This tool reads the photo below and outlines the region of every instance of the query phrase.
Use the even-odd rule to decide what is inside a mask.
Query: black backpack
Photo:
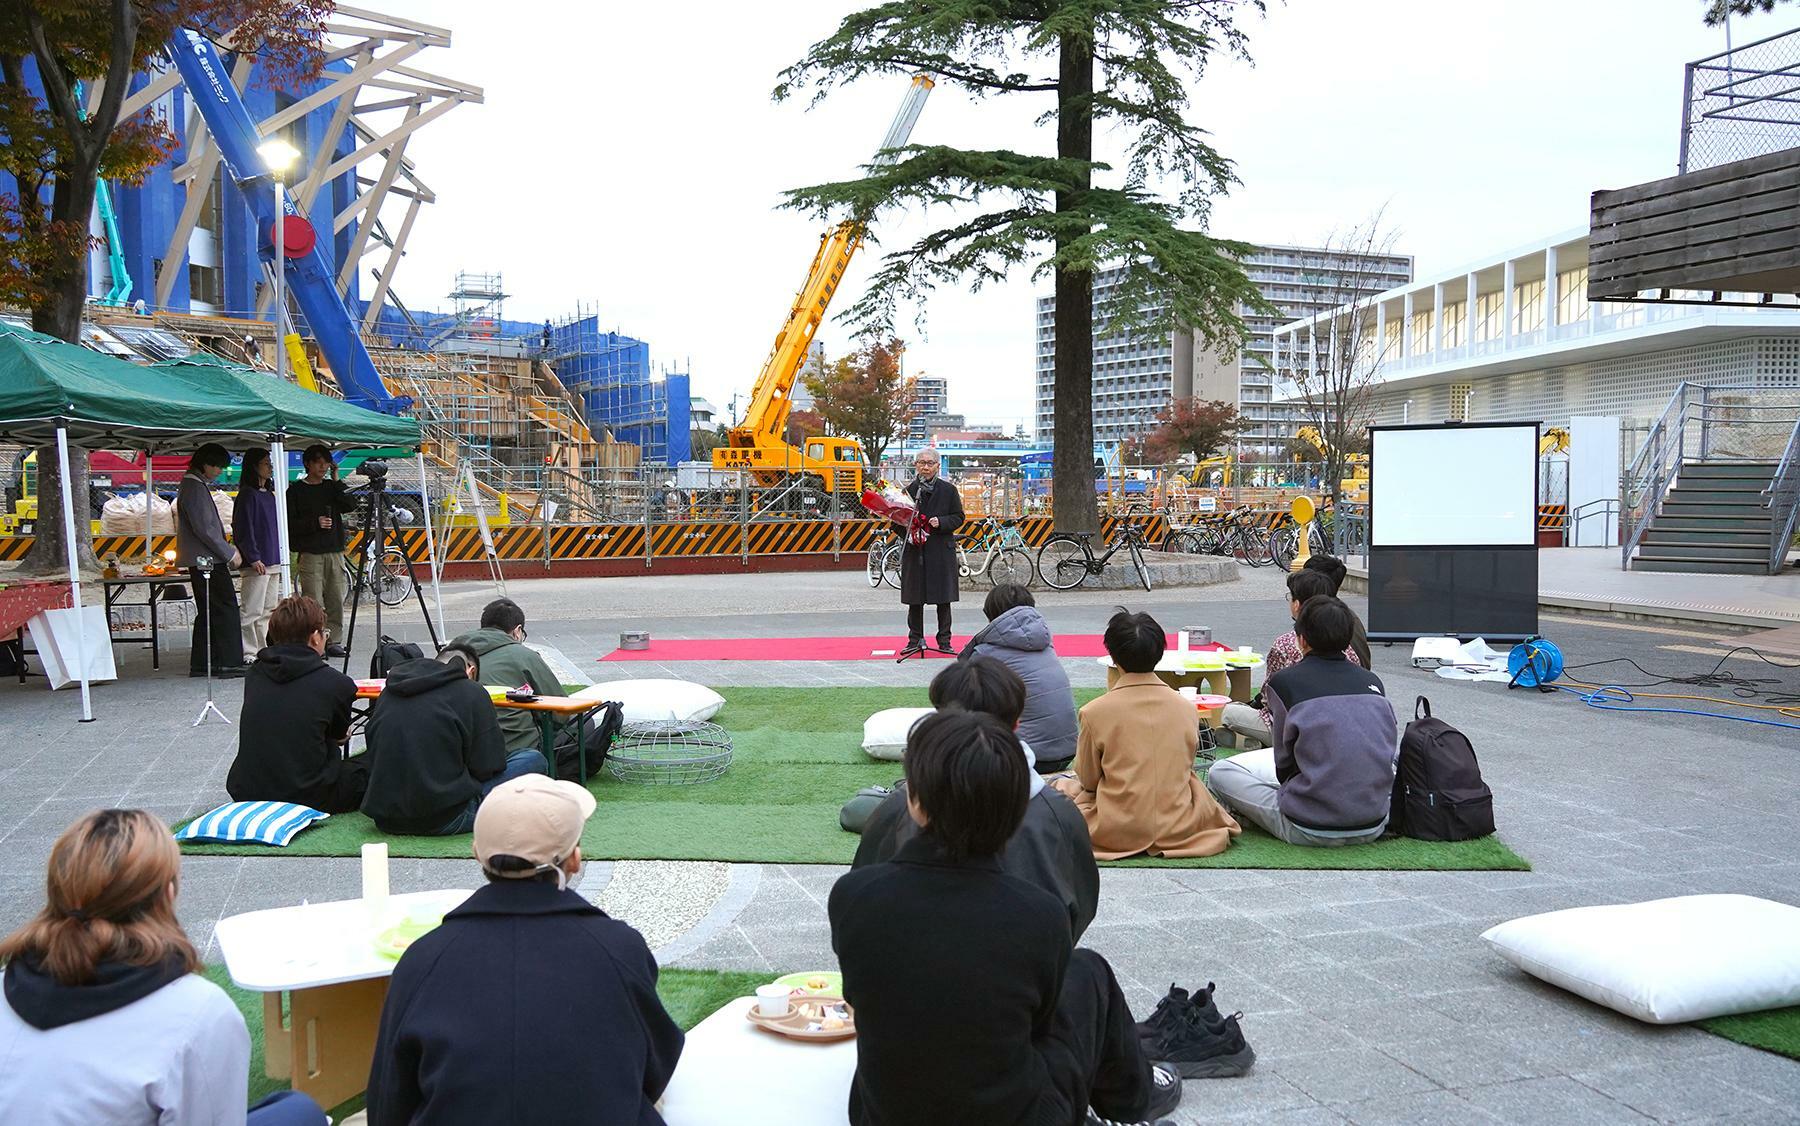
[[[384,679],[395,665],[409,660],[422,658],[425,654],[417,643],[398,641],[384,634],[378,638],[378,643],[371,659],[370,674],[371,679]]]
[[[1400,743],[1390,809],[1389,831],[1426,841],[1462,841],[1489,835],[1495,831],[1491,790],[1483,781],[1475,753],[1467,737],[1446,722],[1432,717],[1427,697],[1417,697],[1415,719],[1407,724]]]
[[[607,701],[573,732],[565,732],[556,745],[556,777],[575,780],[579,775],[580,761],[578,753],[586,757],[586,777],[591,781],[601,772],[612,742],[623,727],[623,705],[615,701]],[[579,753],[576,745],[578,741],[582,744]]]

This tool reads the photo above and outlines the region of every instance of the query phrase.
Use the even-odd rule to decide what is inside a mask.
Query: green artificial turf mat
[[[727,702],[716,719],[732,734],[735,760],[722,778],[695,786],[662,786],[622,783],[608,775],[590,782],[599,804],[582,837],[582,851],[589,860],[658,859],[801,864],[848,864],[859,839],[838,826],[838,810],[861,786],[892,784],[901,774],[901,764],[871,761],[860,748],[862,722],[873,712],[892,707],[929,706],[924,688],[844,688],[728,688],[720,690]],[[1335,849],[1305,848],[1286,844],[1248,827],[1223,855],[1190,859],[1138,858],[1105,864],[1130,867],[1421,870],[1527,870],[1530,865],[1495,837],[1448,844],[1398,838],[1370,845]],[[335,815],[300,833],[285,850],[253,845],[183,844],[183,852],[202,855],[357,856],[363,843],[386,839],[391,857],[471,859],[470,837],[386,837],[361,813]],[[1101,694],[1095,688],[1076,691],[1079,703]]]
[[[1715,1018],[1697,1022],[1706,1031],[1738,1043],[1800,1060],[1800,1006]]]
[[[661,968],[656,990],[667,1012],[685,1032],[733,998],[753,995],[757,987],[772,980],[770,975],[745,972]],[[225,991],[242,1013],[250,1034],[249,1100],[252,1104],[278,1090],[289,1089],[289,1082],[269,1078],[265,1073],[265,1051],[263,1035],[263,994],[242,989],[231,982],[223,964],[204,967],[204,976]],[[330,1111],[334,1121],[361,1108],[363,1099],[359,1096]]]

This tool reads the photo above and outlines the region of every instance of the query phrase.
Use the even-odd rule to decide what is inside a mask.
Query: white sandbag
[[[115,496],[104,503],[100,521],[102,534],[109,536],[142,535],[145,527],[145,494],[137,493],[124,496]],[[176,529],[173,504],[160,497],[151,497],[151,526],[153,535],[173,535]]]

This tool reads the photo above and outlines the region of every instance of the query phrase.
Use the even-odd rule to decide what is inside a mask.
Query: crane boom
[[[744,421],[729,431],[729,446],[715,450],[715,466],[736,468],[766,465],[801,468],[807,457],[787,444],[785,430],[791,407],[791,392],[814,336],[851,261],[862,242],[866,227],[861,219],[849,219],[823,236],[804,282],[758,376]],[[893,151],[906,144],[934,83],[927,75],[916,75],[871,164],[883,168],[898,159]],[[752,450],[772,451],[774,457],[754,457]],[[822,473],[829,485],[834,477]]]

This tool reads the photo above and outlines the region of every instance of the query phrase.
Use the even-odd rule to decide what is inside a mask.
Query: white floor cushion
[[[639,679],[613,681],[594,684],[573,693],[575,697],[620,702],[623,707],[623,723],[653,721],[701,721],[711,719],[722,707],[725,699],[710,688],[690,682],[670,679]]]
[[[901,762],[909,733],[914,725],[923,717],[933,714],[934,709],[929,707],[904,707],[887,709],[874,714],[865,721],[862,749],[875,760]]]
[[[1669,898],[1633,904],[1576,908],[1520,918],[1492,927],[1482,936],[1502,957],[1534,976],[1647,1023],[1668,1024],[1800,1004],[1800,907],[1745,895],[1712,894]]]

